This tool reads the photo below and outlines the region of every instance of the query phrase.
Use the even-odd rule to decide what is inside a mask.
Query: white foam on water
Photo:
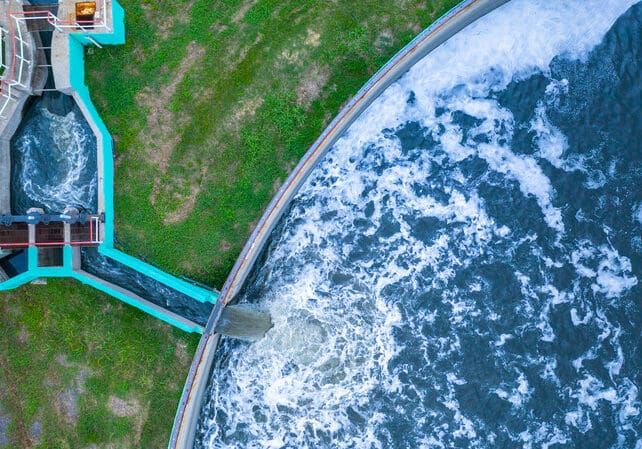
[[[570,254],[544,255],[535,233],[525,235],[494,220],[479,193],[463,172],[450,165],[477,157],[488,165],[489,171],[517,184],[522,195],[536,199],[543,221],[560,239],[566,238],[562,210],[542,162],[567,170],[585,170],[582,161],[567,158],[567,138],[550,122],[543,104],[535,110],[529,124],[536,136],[537,154],[518,154],[509,146],[515,127],[512,113],[490,97],[510,83],[537,73],[548,74],[548,65],[556,55],[583,59],[633,1],[563,1],[513,0],[444,44],[383,93],[344,134],[299,193],[281,234],[275,236],[265,271],[261,271],[264,295],[260,304],[270,311],[275,324],[263,340],[236,349],[227,362],[224,375],[216,376],[208,406],[210,418],[203,426],[205,447],[347,447],[360,448],[387,447],[386,423],[395,418],[381,413],[382,403],[389,405],[399,398],[415,397],[413,411],[397,406],[394,413],[416,417],[416,434],[406,436],[419,447],[491,447],[497,435],[469,412],[457,392],[469,382],[458,374],[464,336],[473,331],[486,337],[497,367],[511,375],[484,386],[484,392],[509,403],[511,412],[526,418],[520,431],[501,431],[523,447],[552,447],[569,442],[569,427],[585,431],[591,427],[591,412],[604,402],[617,409],[622,430],[640,410],[635,390],[623,383],[621,374],[628,358],[622,351],[617,327],[586,303],[587,289],[606,304],[638,284],[629,260],[612,247],[587,241],[569,242]],[[488,294],[485,279],[477,278],[460,287],[454,286],[458,274],[483,257],[498,258],[530,246],[534,272],[513,271],[519,290],[513,306],[500,310],[486,307],[479,297]],[[579,380],[561,389],[558,360],[534,352],[510,360],[508,349],[525,334],[535,332],[537,344],[550,345],[556,338],[551,318],[562,306],[571,309],[563,317],[576,327],[595,331],[572,365]],[[540,382],[530,381],[521,363],[573,405],[544,422],[532,423],[526,410]],[[400,140],[390,133],[408,122],[418,122],[436,143],[435,151],[404,149]],[[408,366],[390,366],[407,349],[423,357],[427,390],[402,380],[418,374]],[[427,300],[424,312],[407,317],[403,298],[387,292],[391,289],[439,293]],[[614,383],[605,386],[588,362],[610,350],[604,366]],[[575,278],[564,285],[555,284],[546,270],[556,270],[573,265]],[[434,232],[419,236],[414,220],[429,218],[438,223]],[[561,81],[546,88],[551,102],[569,85]],[[470,130],[459,124],[456,112],[472,117],[476,123]],[[512,330],[500,327],[514,318],[520,324]],[[413,340],[397,340],[400,331],[411,332]],[[449,170],[447,182],[438,178],[440,170]],[[427,192],[417,193],[415,185],[430,186]],[[416,96],[413,105],[406,102],[412,92]],[[483,320],[490,329],[474,327]],[[363,247],[377,250],[362,256]]]
[[[453,111],[460,111],[482,122],[470,131],[471,136],[464,141],[462,129],[452,120],[453,114],[445,114],[435,119],[436,126],[441,125],[446,131],[440,139],[443,148],[452,160],[457,162],[475,155],[487,162],[492,170],[501,173],[518,182],[520,189],[525,196],[533,196],[541,208],[547,225],[561,233],[565,232],[560,209],[553,205],[554,195],[550,180],[543,172],[536,159],[525,155],[519,155],[512,152],[508,145],[514,130],[513,116],[509,110],[502,108],[496,100],[482,99],[468,97],[461,93],[448,97],[440,97],[437,101],[439,105]],[[474,139],[479,136],[485,136],[491,143],[477,143]]]
[[[613,387],[607,387],[599,380],[591,375],[587,375],[583,379],[579,381],[579,393],[575,396],[579,399],[579,403],[587,405],[594,411],[597,407],[599,402],[603,400],[615,405],[618,401],[617,392]]]
[[[432,129],[441,124],[447,129],[438,140],[456,162],[475,154],[474,148],[462,144],[462,133],[455,124],[442,122],[435,114],[436,107],[446,107],[451,111],[459,110],[485,121],[484,133],[497,126],[497,119],[510,128],[512,119],[509,112],[498,107],[496,102],[484,98],[491,92],[504,89],[510,81],[523,79],[535,73],[548,74],[550,61],[558,55],[573,59],[584,59],[620,15],[636,1],[581,1],[557,2],[516,0],[503,6],[456,35],[410,69],[408,73],[385,91],[351,127],[344,137],[351,145],[360,146],[379,139],[383,129],[395,128],[407,121],[419,121],[425,128]],[[564,233],[560,210],[553,205],[551,184],[532,157],[514,155],[505,145],[480,146],[480,155],[490,163],[492,168],[517,180],[523,193],[535,196],[544,214],[547,224],[559,232]],[[568,164],[560,159],[566,145],[565,138],[559,130],[551,126],[541,109],[537,111],[533,122],[540,144],[540,155],[558,166]],[[414,108],[409,108],[405,101],[413,92],[415,96]],[[554,86],[548,88],[548,94],[555,95]],[[562,81],[556,89],[566,87]],[[495,133],[489,133],[494,137],[500,137]]]
[[[579,317],[577,309],[574,306],[570,311],[571,319],[574,326],[584,325],[588,323],[591,319],[593,315],[591,311],[588,311],[585,316],[581,319]]]
[[[410,69],[407,79],[415,86],[425,87],[427,92],[434,93],[448,91],[460,85],[472,93],[485,92],[490,83],[494,89],[502,89],[513,79],[523,79],[538,71],[548,73],[548,65],[554,57],[560,55],[570,59],[585,59],[591,49],[595,47],[618,17],[637,1],[619,1],[581,0],[560,2],[519,0],[509,2],[488,16],[474,23],[464,32],[458,34]]]
[[[473,439],[477,437],[477,435],[473,421],[466,416],[461,410],[460,404],[456,397],[454,390],[455,385],[461,385],[465,383],[465,381],[458,379],[455,373],[447,373],[446,377],[448,384],[448,392],[439,400],[449,412],[451,423],[448,430],[455,439]]]
[[[45,152],[41,148],[43,144],[36,135],[26,134],[17,140],[16,146],[22,155],[22,169],[18,176],[18,180],[21,184],[26,195],[33,201],[44,204],[50,212],[62,212],[67,205],[91,210],[96,197],[97,185],[97,173],[92,173],[87,177],[87,164],[88,160],[87,147],[92,136],[88,135],[73,110],[64,116],[53,114],[43,107],[41,113],[49,125],[48,129],[54,145]],[[50,170],[51,165],[54,169]]]
[[[613,381],[617,375],[618,376],[624,363],[624,357],[622,348],[619,344],[616,349],[617,354],[616,359],[606,363],[605,365],[609,372],[609,375]]]
[[[489,163],[490,167],[497,172],[507,174],[519,182],[520,190],[526,195],[534,196],[542,210],[545,220],[550,227],[563,234],[564,228],[561,211],[558,207],[553,206],[553,190],[550,181],[543,173],[538,163],[532,158],[525,156],[517,156],[505,147],[479,144],[479,156]]]
[[[589,241],[581,241],[578,249],[572,252],[571,261],[574,266],[577,273],[584,277],[596,279],[591,287],[594,292],[604,294],[606,298],[613,299],[621,296],[623,293],[637,285],[638,281],[637,277],[632,274],[632,267],[630,259],[625,256],[621,256],[617,250],[611,246],[603,245],[596,248]]]
[[[400,323],[399,313],[391,306],[376,298],[376,293],[367,288],[360,292],[353,290],[339,296],[326,297],[323,290],[331,288],[323,271],[307,265],[296,277],[293,284],[276,287],[261,305],[268,308],[273,318],[274,326],[263,339],[249,346],[229,369],[236,374],[229,385],[237,394],[219,396],[216,406],[231,413],[226,433],[234,432],[237,425],[248,425],[247,417],[256,415],[258,409],[266,421],[249,421],[249,427],[243,430],[265,444],[269,443],[280,447],[287,441],[300,447],[308,447],[305,436],[312,428],[333,435],[341,429],[351,428],[350,415],[345,411],[349,407],[363,417],[369,437],[364,438],[355,434],[346,434],[342,444],[354,444],[358,447],[382,447],[374,437],[373,430],[382,418],[367,406],[369,393],[380,384],[382,374],[388,380],[383,384],[393,391],[398,388],[387,373],[387,364],[398,349],[392,336],[392,329]],[[280,421],[285,409],[290,422],[285,428]],[[213,435],[208,444],[215,444],[218,435]],[[361,314],[351,313],[356,307]],[[306,413],[297,413],[304,408]]]
[[[556,427],[544,423],[534,430],[530,430],[524,431],[519,434],[519,439],[520,439],[524,449],[531,449],[536,448],[547,449],[558,444],[563,444],[569,441],[569,438],[565,435],[563,431]]]
[[[496,347],[497,346],[503,346],[506,342],[507,341],[514,338],[515,337],[511,334],[502,334],[499,336],[499,340],[494,343]]]
[[[555,369],[557,368],[557,361],[554,357],[550,357],[543,360],[544,364],[540,374],[540,377],[545,380],[547,380],[555,384],[559,387],[560,385],[560,381],[558,377],[555,373]]]
[[[530,130],[536,133],[536,139],[541,157],[547,160],[553,165],[558,168],[564,167],[564,163],[562,156],[569,146],[565,135],[556,127],[551,123],[546,114],[546,108],[542,102],[539,103],[535,111],[535,116],[531,122]]]
[[[521,371],[516,381],[517,385],[513,387],[507,384],[503,384],[503,387],[495,389],[494,393],[501,398],[509,402],[514,407],[522,407],[524,404],[530,397],[533,391],[533,389],[529,387],[529,382]]]

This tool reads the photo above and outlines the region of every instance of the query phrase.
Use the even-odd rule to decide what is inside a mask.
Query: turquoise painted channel
[[[85,80],[84,47],[96,43],[103,45],[118,45],[125,43],[124,10],[117,0],[112,0],[113,30],[109,33],[69,33],[70,83],[75,92],[76,101],[81,103],[88,120],[94,124],[98,142],[103,144],[98,146],[103,158],[103,179],[105,219],[104,224],[104,241],[98,248],[99,253],[200,302],[216,303],[219,293],[213,290],[208,290],[177,278],[153,266],[114,248],[114,200],[113,140],[110,134],[92,102]],[[142,302],[122,292],[118,287],[105,283],[93,276],[73,269],[73,248],[67,244],[63,249],[63,267],[39,267],[37,263],[38,259],[38,249],[32,246],[28,248],[28,270],[0,284],[0,290],[9,290],[39,278],[71,277],[78,280],[139,309],[155,317],[187,332],[203,333],[203,329],[200,325],[188,326],[174,314],[165,312],[160,308],[146,302]]]

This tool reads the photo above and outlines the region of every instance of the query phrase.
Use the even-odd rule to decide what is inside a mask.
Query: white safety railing
[[[112,32],[108,22],[107,11],[107,0],[97,0],[96,5],[96,12],[92,20],[61,19],[48,10],[18,11],[8,13],[10,31],[2,30],[2,43],[12,46],[12,56],[10,61],[0,61],[2,65],[0,92],[0,118],[3,117],[10,103],[15,100],[13,92],[16,87],[29,88],[27,77],[29,72],[26,67],[32,68],[34,63],[34,55],[23,34],[28,21],[45,21],[53,27],[57,32],[66,32],[101,33]],[[0,52],[4,51],[3,44],[0,43]]]
[[[90,238],[88,244],[101,244],[102,242],[101,233],[102,235],[101,228],[101,216],[92,216],[90,222]]]
[[[112,32],[108,22],[107,5],[107,0],[96,0],[96,11],[92,20],[78,20],[75,16],[75,12],[68,12],[70,18],[64,19],[47,10],[19,11],[8,13],[17,20],[21,20],[25,21],[32,20],[45,20],[58,31],[67,31],[71,32],[76,31],[91,33],[100,32],[98,33]]]
[[[31,66],[35,63],[30,56],[30,45],[23,35],[23,31],[21,26],[19,26],[18,20],[13,14],[15,13],[8,13],[9,18],[10,32],[5,32],[4,36],[5,45],[10,45],[12,48],[9,66],[5,65],[0,88],[0,117],[4,117],[4,113],[11,101],[15,100],[13,93],[14,87],[19,86],[25,88],[29,87],[27,83],[27,66]]]

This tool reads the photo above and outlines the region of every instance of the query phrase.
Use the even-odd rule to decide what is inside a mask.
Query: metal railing
[[[59,18],[53,14],[51,14],[51,24],[60,31],[62,29],[72,29],[76,31],[89,32],[95,32],[108,33],[112,31],[107,20],[107,0],[97,0],[96,3],[97,7],[96,10],[97,12],[92,20],[63,19]]]
[[[71,245],[72,246],[82,246],[99,245],[103,243],[102,235],[102,215],[91,215],[83,218],[88,220],[82,223],[85,227],[88,223],[88,239],[83,238],[75,240],[72,235],[70,239],[64,239],[60,241],[29,241],[28,238],[21,242],[14,242],[0,241],[0,247],[10,248],[36,246],[36,247],[57,246]],[[69,220],[60,219],[44,222],[41,221],[35,222],[27,220],[29,217],[13,217],[18,219],[14,223],[27,223],[33,226],[42,224],[46,225],[50,223],[65,223],[69,226]],[[41,217],[51,218],[51,216],[42,215]],[[13,223],[6,226],[10,229],[13,225]],[[23,221],[22,218],[28,218]]]
[[[32,66],[34,62],[28,58],[30,45],[25,40],[22,33],[22,29],[19,25],[14,14],[17,13],[8,13],[10,32],[5,31],[5,35],[10,34],[10,41],[9,43],[12,47],[12,55],[10,65],[5,67],[5,71],[3,74],[0,87],[0,97],[3,101],[0,105],[0,117],[3,117],[6,109],[11,101],[15,100],[13,93],[14,87],[19,86],[25,88],[29,87],[23,80],[25,72],[25,65]]]
[[[11,65],[2,64],[4,70],[0,84],[0,118],[3,117],[10,102],[15,100],[13,89],[18,86],[27,89],[29,88],[27,81],[22,81],[27,69],[25,65],[34,66],[34,55],[30,53],[30,46],[23,35],[23,28],[27,29],[26,22],[36,20],[45,21],[58,32],[69,31],[79,31],[84,33],[97,32],[111,32],[107,18],[106,0],[98,0],[97,5],[97,13],[93,20],[79,20],[71,19],[63,20],[48,10],[18,11],[8,13],[10,32],[2,29],[3,37],[10,33],[10,43],[12,47]],[[1,43],[0,51],[4,51]]]

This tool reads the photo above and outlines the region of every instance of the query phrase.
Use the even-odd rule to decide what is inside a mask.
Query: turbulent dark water
[[[203,303],[160,282],[101,254],[94,248],[82,248],[82,269],[87,272],[130,291],[138,296],[201,325],[205,325],[213,307],[213,303]]]
[[[254,345],[226,339],[220,346],[197,437],[197,448],[297,448],[642,448],[641,384],[642,348],[642,81],[642,4],[624,1],[563,1],[514,0],[471,26],[421,61],[377,100],[351,128],[317,168],[274,233],[265,260],[257,267],[243,300],[257,301],[271,312],[276,326]]]
[[[79,108],[70,97],[64,96],[57,92],[46,92],[44,96],[33,101],[20,127],[13,138],[11,147],[12,169],[12,211],[16,214],[25,214],[30,207],[40,207],[47,213],[60,213],[68,206],[95,213],[97,209],[97,182],[96,139],[94,134]]]

